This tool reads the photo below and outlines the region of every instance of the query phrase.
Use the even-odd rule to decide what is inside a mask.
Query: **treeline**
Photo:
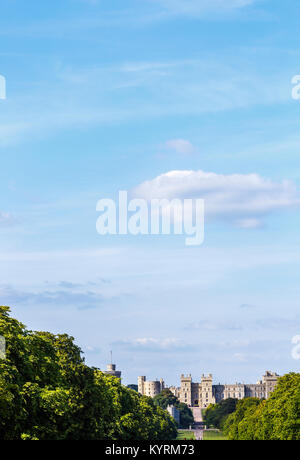
[[[176,438],[177,432],[176,423],[168,413],[154,403],[152,399],[138,394],[134,391],[126,388],[120,384],[119,380],[85,364],[80,348],[74,344],[74,339],[66,335],[56,335],[46,332],[32,332],[27,330],[23,324],[11,317],[9,308],[0,306],[0,334],[7,340],[6,359],[0,359],[0,440],[7,440],[170,440]]]
[[[159,395],[154,396],[154,404],[165,410],[168,406],[175,406],[179,410],[180,414],[180,428],[189,428],[194,423],[194,419],[193,414],[190,408],[185,404],[180,402],[176,396],[168,389],[164,389]]]
[[[226,405],[227,415],[225,410],[224,400],[219,404],[209,407],[205,416],[205,421],[207,425],[222,429],[222,430],[229,440],[300,440],[300,374],[292,373],[279,379],[276,389],[270,396],[268,400],[261,400],[254,398],[246,398],[240,401],[232,400]],[[236,408],[232,410],[235,404]]]
[[[210,405],[207,409],[205,413],[205,424],[209,427],[213,427],[218,429],[223,430],[226,421],[229,415],[235,412],[237,406],[238,400],[233,398],[223,399],[220,403],[214,405]]]

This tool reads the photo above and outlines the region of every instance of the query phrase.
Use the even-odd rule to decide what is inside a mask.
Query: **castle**
[[[165,384],[163,379],[162,379],[158,381],[147,381],[145,376],[142,376],[138,377],[138,391],[140,394],[152,397],[152,398],[161,393],[165,388]]]
[[[116,365],[117,364],[113,364],[113,355],[112,351],[110,352],[111,356],[111,363],[107,365],[107,367],[106,371],[103,371],[105,374],[113,376],[117,378],[121,381],[121,377],[122,375],[121,371],[118,371]]]
[[[238,383],[234,384],[214,385],[212,373],[207,376],[202,375],[201,382],[193,382],[191,374],[186,376],[182,374],[181,377],[180,387],[169,387],[168,389],[178,398],[180,402],[187,404],[188,406],[205,408],[212,404],[217,403],[225,399],[231,398],[242,399],[248,397],[255,397],[261,399],[267,399],[274,390],[276,386],[279,375],[273,372],[267,371],[262,379],[255,384],[244,384]],[[145,376],[138,377],[138,392],[143,395],[154,397],[162,392],[166,387],[163,379],[156,381],[147,381]]]
[[[115,377],[121,380],[121,371],[118,371],[115,364],[108,364],[107,367],[107,369],[104,373]]]

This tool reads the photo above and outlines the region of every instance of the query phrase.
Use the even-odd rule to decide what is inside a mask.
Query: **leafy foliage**
[[[140,440],[167,440],[176,438],[177,433],[176,424],[166,411],[154,404],[153,400],[125,387],[114,377],[104,374],[97,369],[86,366],[79,347],[75,345],[73,338],[66,335],[55,335],[45,332],[29,332],[22,323],[10,317],[9,307],[0,307],[0,335],[4,336],[7,344],[6,359],[0,359],[0,440],[7,440]]]
[[[300,374],[292,373],[280,378],[276,388],[268,400],[261,401],[254,398],[249,398],[238,403],[236,412],[229,416],[225,424],[225,432],[230,440],[300,440]]]
[[[228,438],[232,440],[237,438],[239,438],[239,426],[244,425],[242,430],[243,434],[242,438],[246,440],[248,435],[249,437],[248,426],[244,424],[246,414],[255,414],[256,410],[261,403],[260,399],[254,398],[245,398],[245,399],[238,401],[236,411],[229,416],[226,421],[224,425],[224,431]]]
[[[154,397],[154,404],[162,408],[166,409],[169,405],[174,406],[180,411],[180,426],[183,428],[187,428],[194,423],[194,420],[192,412],[189,407],[185,404],[179,402],[178,398],[169,390],[165,389],[158,395]]]
[[[238,401],[237,399],[229,398],[224,400],[219,403],[214,405],[210,405],[207,409],[205,413],[205,424],[209,427],[213,427],[221,430],[228,416],[234,412],[236,408]]]

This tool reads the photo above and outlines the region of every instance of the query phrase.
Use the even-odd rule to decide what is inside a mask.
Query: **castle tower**
[[[138,379],[138,392],[143,395],[148,396],[153,398],[159,394],[164,390],[165,386],[164,380],[163,379],[152,381],[147,381],[146,377],[144,376],[139,376]]]
[[[190,374],[186,376],[183,373],[181,376],[180,395],[180,402],[187,404],[188,406],[192,406],[192,378],[191,374]]]
[[[111,353],[111,364],[108,364],[107,366],[107,370],[105,372],[106,374],[111,375],[121,380],[121,371],[118,371],[116,368],[116,364],[113,364],[112,361],[112,351]]]
[[[269,371],[266,371],[265,375],[263,377],[263,381],[262,381],[265,387],[265,397],[268,398],[269,398],[270,394],[275,390],[279,376],[277,373]]]
[[[144,395],[144,385],[146,381],[146,376],[139,376],[138,379],[138,393],[141,393],[139,394]]]
[[[215,404],[215,398],[213,394],[213,378],[212,374],[207,375],[206,377],[203,373],[201,381],[201,404],[202,408],[206,408],[207,407],[211,404]]]
[[[107,367],[107,369],[105,373],[113,376],[120,379],[121,381],[121,371],[116,370],[116,365],[114,364],[108,364]]]

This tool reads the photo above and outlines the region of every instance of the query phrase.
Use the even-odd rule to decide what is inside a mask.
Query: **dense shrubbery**
[[[209,427],[213,427],[218,429],[222,429],[225,422],[228,416],[236,410],[238,399],[229,398],[221,401],[220,403],[214,405],[210,405],[207,409],[205,413],[205,424]]]
[[[212,425],[223,430],[229,440],[300,440],[300,374],[291,373],[279,379],[277,387],[268,400],[261,400],[254,398],[246,398],[237,402],[235,400],[236,408],[232,413],[226,416],[223,412],[225,401],[208,408],[205,419],[207,425]]]
[[[186,404],[180,403],[177,397],[173,395],[171,391],[167,389],[165,389],[158,395],[154,399],[154,403],[161,408],[165,409],[169,406],[175,406],[180,412],[180,428],[188,428],[193,425],[194,421],[193,415],[191,410]]]
[[[246,398],[239,401],[237,405],[236,411],[227,418],[223,428],[224,433],[232,440],[239,439],[242,431],[243,431],[243,439],[248,439],[249,433],[245,434],[248,430],[246,419],[250,413],[252,414],[256,412],[257,409],[261,403],[261,400],[254,398]]]
[[[279,379],[278,385],[268,400],[260,401],[253,398],[248,398],[238,403],[236,412],[229,416],[225,425],[225,432],[229,439],[236,440],[300,440],[300,374],[291,373]]]
[[[0,306],[0,335],[4,336],[7,343],[7,355],[5,360],[0,359],[0,440],[34,440],[98,440],[102,439],[113,440],[164,440],[175,439],[177,432],[175,423],[168,413],[156,405],[151,398],[139,395],[121,385],[118,379],[104,374],[98,370],[85,365],[80,349],[74,344],[74,339],[66,335],[55,335],[45,332],[32,332],[27,330],[24,325],[9,316],[9,308]]]

